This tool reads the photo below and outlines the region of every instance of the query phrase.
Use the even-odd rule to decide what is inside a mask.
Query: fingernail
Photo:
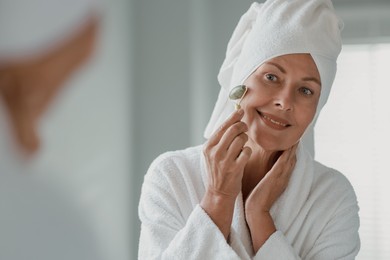
[[[244,114],[244,110],[243,109],[239,109],[237,112],[240,116]]]

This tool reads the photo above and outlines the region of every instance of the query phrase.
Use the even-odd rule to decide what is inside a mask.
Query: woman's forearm
[[[273,220],[269,212],[265,212],[252,217],[248,216],[247,217],[247,223],[249,227],[251,235],[253,249],[256,253],[261,247],[276,230],[276,228]]]
[[[208,190],[205,194],[200,204],[200,205],[218,227],[223,234],[226,239],[227,239],[230,233],[230,229],[231,227],[234,210],[235,198],[216,193]]]

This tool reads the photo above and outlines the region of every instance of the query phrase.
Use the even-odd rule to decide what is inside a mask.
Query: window
[[[355,189],[359,201],[361,228],[360,226],[361,250],[357,259],[390,259],[390,191],[390,56],[390,44],[371,44],[367,45],[345,45],[338,61],[338,71],[328,103],[324,108],[319,118],[315,129],[316,151],[316,159],[321,162],[340,171],[348,177]]]

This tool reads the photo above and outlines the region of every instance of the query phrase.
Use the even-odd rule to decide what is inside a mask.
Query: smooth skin
[[[242,109],[233,113],[205,144],[203,150],[206,160],[209,182],[204,196],[200,204],[219,228],[227,240],[233,217],[235,201],[240,192],[242,192],[245,205],[245,216],[251,235],[253,249],[256,253],[260,248],[276,230],[270,211],[271,207],[284,191],[287,186],[296,163],[296,152],[299,140],[314,117],[319,99],[321,89],[319,72],[310,54],[289,54],[270,59],[261,65],[244,83],[248,87],[248,91],[241,103]]]

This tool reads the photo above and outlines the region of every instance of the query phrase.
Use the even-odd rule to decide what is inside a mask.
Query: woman
[[[358,208],[355,194],[348,180],[340,173],[313,160],[300,140],[307,135],[328,97],[335,74],[337,57],[341,49],[340,32],[340,22],[336,16],[331,2],[324,0],[307,0],[286,1],[272,0],[262,4],[254,3],[239,22],[228,45],[226,56],[218,77],[222,88],[205,134],[208,139],[205,145],[163,154],[153,162],[145,178],[139,208],[140,218],[142,222],[139,255],[141,259],[354,259],[360,248]],[[244,84],[247,90],[239,105],[243,107],[235,112],[228,98],[230,90],[238,84]]]

